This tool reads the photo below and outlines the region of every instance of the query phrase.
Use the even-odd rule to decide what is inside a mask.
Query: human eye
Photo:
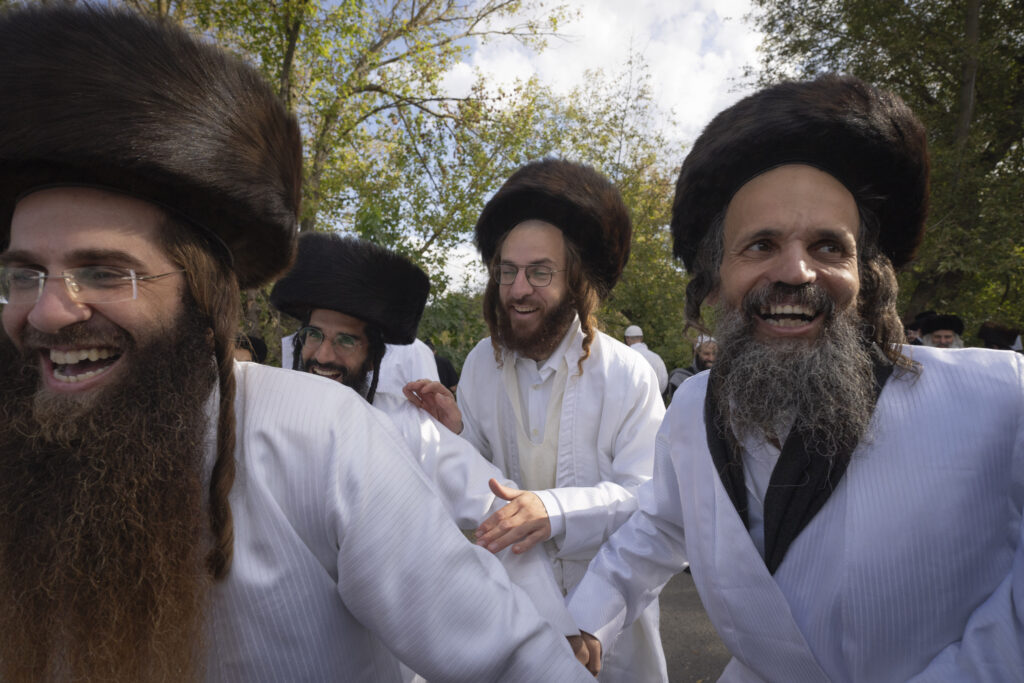
[[[0,278],[5,286],[13,290],[33,289],[38,287],[38,282],[45,274],[35,269],[15,267],[16,268],[3,268]]]
[[[746,246],[745,251],[758,253],[759,252],[767,252],[771,250],[772,246],[771,242],[766,239],[759,239],[752,242]]]
[[[88,288],[107,289],[123,286],[133,278],[132,271],[121,268],[106,266],[89,266],[73,269],[70,273],[75,281],[81,286]]]
[[[346,349],[351,349],[357,347],[359,340],[355,337],[345,333],[339,333],[334,337],[334,342],[336,345]]]
[[[303,341],[311,341],[315,343],[321,343],[324,337],[323,333],[317,328],[311,327],[307,327],[300,330],[300,335]]]

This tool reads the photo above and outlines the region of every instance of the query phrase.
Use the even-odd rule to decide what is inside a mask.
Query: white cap
[[[694,344],[694,349],[696,350],[704,344],[707,343],[718,343],[713,337],[709,335],[699,334]]]
[[[643,335],[642,331],[640,327],[635,325],[630,325],[625,329],[624,336],[629,337],[642,337]]]

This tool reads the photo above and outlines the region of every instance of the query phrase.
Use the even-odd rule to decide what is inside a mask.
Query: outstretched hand
[[[439,382],[425,379],[408,382],[403,388],[403,392],[407,399],[419,408],[426,411],[455,434],[460,434],[463,429],[462,418],[455,397],[449,389]]]
[[[552,533],[547,511],[542,501],[534,492],[504,486],[493,478],[488,481],[492,492],[509,503],[494,513],[476,529],[477,544],[492,552],[496,553],[513,544],[512,552],[518,554],[525,552],[535,545],[548,539]]]

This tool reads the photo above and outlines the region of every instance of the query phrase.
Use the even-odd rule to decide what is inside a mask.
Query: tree
[[[848,72],[900,94],[928,127],[932,166],[931,205],[925,240],[914,264],[901,277],[901,301],[907,314],[929,309],[960,313],[971,330],[988,318],[1019,327],[1024,325],[1024,313],[1019,304],[1024,293],[1024,224],[1020,218],[1019,201],[1024,192],[1024,4],[1011,0],[907,0],[899,3],[888,0],[753,0],[758,9],[750,17],[765,34],[760,72],[750,72],[763,85],[788,76],[811,77],[826,71]]]

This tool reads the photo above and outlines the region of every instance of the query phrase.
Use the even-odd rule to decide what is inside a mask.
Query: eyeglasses
[[[315,327],[308,326],[299,330],[297,334],[301,345],[305,348],[308,343],[310,352],[315,352],[321,345],[325,338],[323,331]],[[338,333],[331,340],[332,346],[337,353],[342,354],[348,354],[353,352],[363,343],[358,337],[345,333]]]
[[[513,284],[520,270],[524,270],[527,281],[532,287],[545,287],[550,284],[555,273],[564,272],[564,270],[555,270],[543,265],[536,265],[518,266],[510,264],[500,264],[492,269],[492,276],[499,285],[509,285]]]
[[[47,279],[62,279],[72,300],[79,303],[96,304],[112,303],[138,299],[138,282],[160,279],[174,274],[186,272],[182,269],[154,275],[140,276],[133,269],[105,266],[85,266],[64,271],[60,274],[49,274],[32,268],[16,267],[0,267],[0,303],[14,305],[32,305],[39,302]]]

